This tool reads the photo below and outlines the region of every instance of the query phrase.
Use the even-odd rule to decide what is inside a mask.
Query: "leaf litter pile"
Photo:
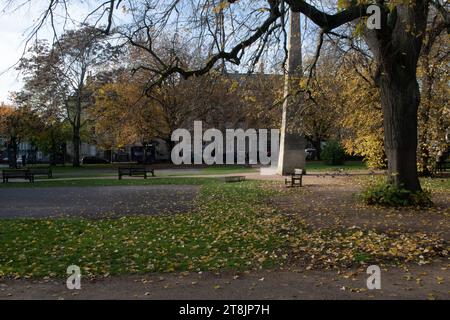
[[[227,184],[216,181],[205,181],[197,201],[197,209],[192,213],[167,216],[126,217],[118,219],[90,220],[86,219],[22,220],[0,220],[0,277],[32,278],[65,276],[67,267],[71,265],[79,265],[84,275],[93,277],[135,273],[184,271],[251,270],[263,268],[282,268],[294,264],[304,265],[307,269],[318,268],[338,268],[370,263],[393,264],[408,262],[423,264],[430,263],[435,257],[447,257],[449,245],[436,236],[423,233],[378,232],[353,228],[345,230],[319,229],[313,230],[298,220],[277,211],[267,200],[280,191],[270,187],[270,182],[249,181],[235,184]]]

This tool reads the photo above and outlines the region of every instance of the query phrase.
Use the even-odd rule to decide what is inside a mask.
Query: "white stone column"
[[[304,169],[306,160],[305,147],[305,140],[304,136],[297,132],[299,124],[298,120],[294,122],[292,114],[296,112],[294,108],[299,108],[299,96],[290,96],[289,93],[295,92],[298,88],[300,79],[302,75],[302,57],[300,17],[300,13],[290,11],[290,22],[288,40],[288,62],[287,71],[285,77],[285,100],[283,106],[283,113],[280,142],[280,155],[278,165],[278,175],[288,175],[293,173],[295,169]]]

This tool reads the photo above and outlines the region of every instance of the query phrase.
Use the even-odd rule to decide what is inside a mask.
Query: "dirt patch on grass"
[[[301,189],[292,189],[279,196],[272,198],[270,202],[282,212],[302,220],[305,224],[314,229],[325,228],[345,228],[358,227],[362,229],[371,229],[383,232],[389,231],[420,232],[438,234],[446,241],[450,241],[450,192],[437,192],[433,193],[434,208],[390,208],[367,206],[361,203],[356,195],[363,187],[356,177],[336,177],[306,176],[305,181],[305,187]]]

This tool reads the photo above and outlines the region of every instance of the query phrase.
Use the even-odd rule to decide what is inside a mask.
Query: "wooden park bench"
[[[450,162],[444,161],[440,161],[442,162],[436,162],[436,167],[435,171],[438,172],[445,172],[450,169]]]
[[[119,180],[122,180],[122,176],[131,176],[129,177],[138,176],[143,176],[146,180],[150,172],[154,178],[155,176],[154,169],[145,167],[146,166],[128,166],[126,167],[118,167],[118,176]]]
[[[2,170],[3,183],[8,183],[10,178],[11,179],[22,179],[29,180],[31,184],[32,183],[34,182],[34,175],[29,171],[31,170]]]
[[[294,172],[289,178],[285,179],[285,185],[289,187],[302,187],[302,185],[303,175],[305,174],[303,169],[295,169]]]
[[[241,182],[246,181],[246,177],[244,176],[228,176],[224,178],[226,183],[228,183]]]
[[[52,168],[50,167],[43,167],[41,168],[31,168],[27,169],[34,175],[32,176],[47,176],[49,180],[53,178]]]

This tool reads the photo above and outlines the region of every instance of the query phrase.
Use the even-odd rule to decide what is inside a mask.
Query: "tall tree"
[[[12,106],[2,105],[0,107],[0,135],[7,137],[7,145],[9,157],[9,164],[11,168],[17,168],[17,161],[19,149],[19,145],[27,139],[31,140],[39,129],[40,122],[37,116],[30,109],[22,107],[23,108],[16,108]]]
[[[419,108],[419,156],[418,161],[419,169],[423,174],[427,176],[431,174],[435,167],[438,154],[446,152],[450,145],[445,136],[446,131],[450,128],[449,89],[448,83],[450,68],[448,61],[450,41],[447,35],[441,33],[446,28],[445,21],[436,18],[429,20],[418,70],[421,86],[422,99]]]
[[[90,121],[85,110],[93,106],[92,88],[90,86],[90,79],[95,72],[111,60],[112,47],[106,40],[106,36],[97,29],[89,26],[85,26],[80,29],[66,31],[51,48],[44,42],[39,42],[31,48],[29,54],[22,59],[18,68],[24,75],[25,84],[23,92],[18,95],[21,101],[46,113],[52,111],[70,123],[72,129],[73,163],[74,168],[80,165],[81,129]]]
[[[163,112],[159,106],[158,103],[148,97],[142,95],[143,87],[141,83],[132,78],[130,73],[124,72],[111,83],[106,83],[97,90],[95,94],[95,108],[91,109],[90,113],[96,120],[94,125],[96,134],[96,138],[99,144],[107,148],[115,148],[136,143],[138,142],[145,145],[155,138],[162,137],[169,135]]]

